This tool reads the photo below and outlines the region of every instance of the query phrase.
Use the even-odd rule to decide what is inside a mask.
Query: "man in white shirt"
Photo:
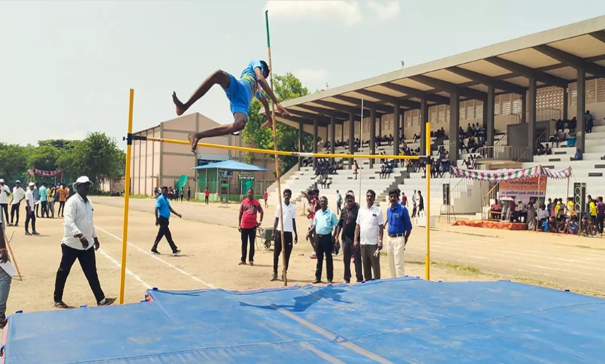
[[[73,186],[77,193],[66,201],[64,209],[64,234],[61,245],[62,253],[61,263],[56,275],[54,298],[55,307],[62,308],[70,308],[63,301],[64,287],[71,268],[77,258],[95,296],[96,301],[99,306],[111,305],[117,299],[105,297],[98,278],[96,266],[95,251],[99,249],[100,245],[94,226],[93,215],[94,208],[87,196],[92,183],[86,176],[80,176]]]
[[[35,207],[35,200],[34,193],[35,183],[30,182],[26,193],[25,194],[25,206],[26,214],[25,231],[25,235],[40,235],[36,230],[35,224],[36,220]],[[32,233],[29,232],[29,224],[31,220]]]
[[[8,223],[9,219],[8,208],[9,197],[11,192],[9,187],[5,185],[5,183],[4,179],[0,179],[0,215],[4,213],[4,221]],[[2,217],[0,216],[0,220]]]
[[[0,267],[0,329],[4,328],[7,322],[6,317],[6,306],[10,290],[12,279],[13,278]],[[2,217],[2,213],[0,211],[0,262],[5,263],[9,261],[9,257],[8,252],[6,248],[6,244],[4,230],[4,225]]]
[[[294,243],[297,243],[298,239],[296,228],[296,223],[295,219],[296,215],[296,208],[290,201],[292,193],[290,189],[285,189],[283,192],[283,227],[285,246],[285,269],[287,273],[289,261],[293,246],[293,238],[292,233],[294,233]],[[275,241],[274,250],[274,260],[272,281],[277,280],[277,275],[278,265],[282,250],[281,237],[280,206],[276,206],[275,219],[273,228]]]
[[[18,179],[15,183],[15,186],[13,190],[13,196],[11,202],[11,217],[10,226],[18,226],[19,218],[19,209],[21,201],[25,198],[25,191],[21,187],[20,182]],[[16,222],[14,219],[16,213]]]
[[[356,223],[355,238],[354,244],[356,249],[361,249],[361,254],[365,281],[369,281],[373,279],[380,279],[380,251],[382,247],[384,223],[384,218],[382,212],[379,207],[374,205],[376,193],[371,189],[366,192],[366,200],[367,204],[359,209]]]

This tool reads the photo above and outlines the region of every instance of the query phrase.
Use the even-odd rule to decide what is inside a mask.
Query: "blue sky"
[[[270,8],[273,68],[276,74],[292,72],[311,90],[338,86],[398,69],[404,59],[406,67],[605,14],[602,0],[549,1],[537,0],[484,1],[474,0],[388,1],[286,1],[224,0],[220,1],[98,1],[0,2],[0,126],[0,142],[26,144],[49,138],[79,139],[92,131],[102,131],[124,143],[121,138],[126,132],[129,87],[135,89],[134,131],[144,129],[176,116],[170,95],[174,89],[181,98],[187,98],[208,74],[219,68],[238,75],[251,58],[267,58],[264,17],[264,9]],[[201,113],[221,123],[232,122],[228,102],[219,86],[215,86],[207,95],[188,111]]]

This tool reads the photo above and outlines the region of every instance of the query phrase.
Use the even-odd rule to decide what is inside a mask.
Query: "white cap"
[[[29,185],[30,186],[35,186],[35,183],[34,182],[30,182]]]
[[[76,181],[74,184],[74,185],[85,184],[83,183],[88,183],[92,185],[94,183],[86,176],[80,176]]]
[[[4,183],[5,182],[4,179],[0,179],[0,183]]]
[[[20,185],[20,180],[16,180],[15,184],[16,183],[19,183]]]

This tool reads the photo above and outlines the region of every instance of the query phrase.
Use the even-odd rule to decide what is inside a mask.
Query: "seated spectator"
[[[502,210],[502,207],[499,201],[496,199],[494,203],[493,205],[492,203],[490,210],[490,214],[492,219],[500,219]]]
[[[581,152],[580,148],[577,148],[576,152],[574,156],[570,158],[571,161],[578,160],[582,160],[583,158],[582,152]]]
[[[579,229],[576,216],[572,216],[567,222],[564,229],[565,233],[565,234],[576,235],[578,234],[578,229]]]

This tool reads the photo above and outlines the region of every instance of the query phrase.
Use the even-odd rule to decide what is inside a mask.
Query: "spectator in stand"
[[[344,275],[344,283],[349,283],[352,276],[350,265],[351,258],[353,258],[355,267],[356,281],[359,283],[363,281],[361,252],[359,246],[355,247],[355,231],[357,218],[359,210],[359,205],[355,201],[355,197],[353,191],[348,191],[346,194],[346,205],[342,211],[338,225],[336,229],[335,240],[338,245],[342,239],[343,253]]]
[[[380,252],[383,247],[383,241],[384,219],[382,212],[379,207],[374,205],[376,193],[372,190],[368,190],[366,194],[366,205],[360,208],[356,222],[355,241],[355,247],[361,245],[361,253],[365,280],[368,281],[381,278],[380,265]]]
[[[242,201],[240,209],[238,226],[241,234],[241,247],[242,255],[239,265],[245,265],[246,263],[247,244],[250,243],[249,258],[249,263],[252,267],[254,263],[255,246],[254,246],[257,227],[261,226],[264,215],[264,212],[258,200],[254,198],[253,188],[249,188],[247,191],[247,198]],[[260,213],[260,221],[257,222],[257,214]]]
[[[576,152],[574,156],[570,158],[571,161],[578,160],[583,160],[583,155],[580,148],[577,148]]]
[[[586,110],[585,115],[585,129],[586,133],[591,133],[594,123],[594,119],[592,115],[589,110]]]
[[[11,191],[9,187],[5,185],[5,183],[4,179],[0,179],[0,216],[3,212],[5,218],[4,220],[7,224],[9,221],[8,204]],[[2,217],[1,215],[0,218]]]

